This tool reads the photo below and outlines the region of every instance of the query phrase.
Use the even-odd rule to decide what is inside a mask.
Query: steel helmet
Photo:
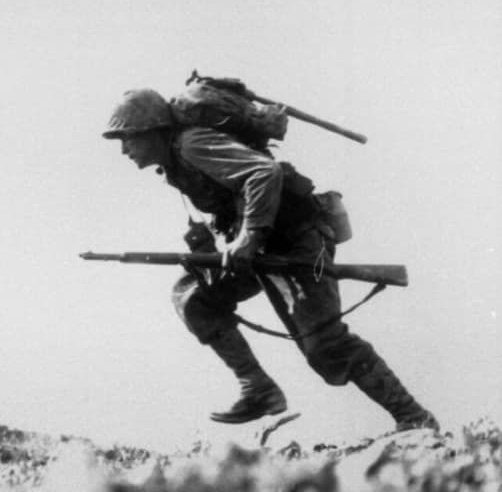
[[[109,139],[121,138],[125,136],[150,130],[170,127],[173,123],[171,108],[168,102],[157,92],[151,89],[141,89],[137,90],[131,90],[124,93],[122,101],[118,104],[113,112],[108,124],[107,130],[103,133],[103,137]]]

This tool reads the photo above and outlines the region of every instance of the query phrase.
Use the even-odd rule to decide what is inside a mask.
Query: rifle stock
[[[336,273],[336,277],[340,279],[350,279],[362,281],[387,284],[388,285],[403,286],[403,287],[408,285],[408,278],[406,268],[404,265],[389,265],[367,264],[337,264],[333,266]]]
[[[408,286],[407,268],[403,265],[359,264],[340,264],[314,265],[310,259],[294,257],[287,257],[268,255],[257,256],[252,265],[257,272],[264,273],[276,273],[293,272],[300,269],[312,269],[313,273],[324,274],[339,279],[349,279],[367,282],[398,286]],[[148,252],[128,252],[120,254],[113,254],[88,252],[80,254],[80,257],[86,260],[115,261],[126,263],[133,263],[163,265],[189,264],[196,267],[213,268],[221,268],[222,253],[170,253]]]

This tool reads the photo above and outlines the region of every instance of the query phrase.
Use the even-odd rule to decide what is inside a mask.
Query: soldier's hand
[[[265,241],[265,232],[261,229],[246,230],[244,227],[234,241],[228,244],[223,254],[222,265],[224,270],[230,270],[235,272],[252,273],[252,262],[258,252],[263,248]]]

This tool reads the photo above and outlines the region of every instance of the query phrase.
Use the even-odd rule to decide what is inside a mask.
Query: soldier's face
[[[155,140],[151,134],[147,133],[124,137],[121,139],[122,145],[122,153],[126,155],[136,163],[139,169],[143,169],[149,166],[154,165],[159,163],[159,157]]]

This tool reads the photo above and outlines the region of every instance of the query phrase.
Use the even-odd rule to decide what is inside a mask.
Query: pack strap
[[[322,323],[306,333],[299,335],[291,335],[266,328],[262,325],[256,324],[248,320],[237,314],[234,314],[234,318],[239,323],[257,332],[285,339],[294,341],[306,338],[311,336],[330,323],[339,321],[344,316],[352,312],[368,301],[377,294],[386,288],[386,284],[382,283],[377,283],[363,299],[344,311]]]

